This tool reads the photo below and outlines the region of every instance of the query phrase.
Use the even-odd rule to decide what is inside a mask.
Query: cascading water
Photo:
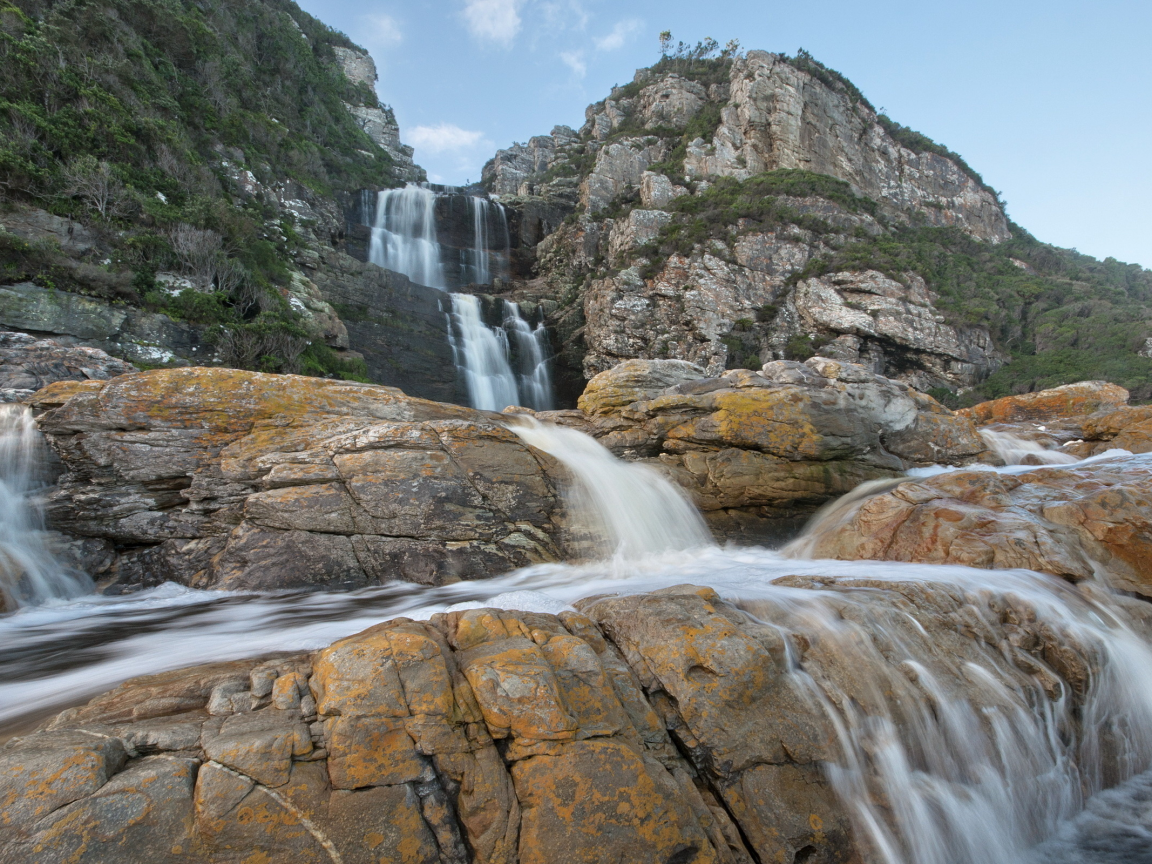
[[[490,285],[496,277],[506,278],[510,253],[510,238],[506,213],[502,205],[485,197],[466,194],[459,189],[448,188],[438,191],[425,185],[409,184],[402,188],[382,190],[375,194],[363,192],[361,204],[362,217],[372,230],[367,260],[377,265],[403,274],[417,284],[449,291],[468,284]],[[438,218],[438,203],[446,201],[441,209],[456,216]],[[464,206],[465,225],[458,223],[461,198]],[[441,219],[447,219],[447,225],[437,225]]]
[[[464,377],[471,406],[481,410],[499,411],[518,402],[518,389],[508,359],[509,353],[507,336],[502,328],[490,328],[484,323],[480,299],[474,295],[452,294],[449,318],[449,338],[457,368]]]
[[[485,324],[481,300],[474,295],[452,294],[448,324],[449,338],[457,368],[465,381],[471,407],[483,410],[500,411],[509,406],[522,406],[537,410],[550,410],[554,404],[548,362],[548,336],[542,322],[534,329],[523,319],[517,304],[504,300],[502,323],[496,326]]]
[[[369,262],[404,275],[415,283],[442,290],[447,288],[444,277],[435,219],[436,193],[425,187],[409,184],[402,188],[383,190],[377,192],[369,252]]]
[[[472,229],[472,245],[463,252],[463,276],[461,281],[484,285],[492,284],[494,277],[505,278],[509,254],[510,238],[505,210],[501,205],[483,197],[475,196],[465,196]],[[490,226],[495,223],[501,244],[502,253],[493,250],[490,240]],[[493,268],[493,257],[497,266]]]
[[[0,405],[0,591],[9,609],[57,599],[76,597],[91,591],[91,582],[81,575],[70,572],[58,563],[45,542],[42,517],[34,497],[42,463],[42,442],[28,409],[21,405]]]
[[[673,483],[648,466],[621,462],[591,437],[576,430],[542,423],[521,414],[510,428],[525,442],[551,455],[568,468],[574,480],[566,491],[569,510],[581,528],[594,538],[595,551],[602,557],[633,559],[710,545],[712,538],[697,510]]]
[[[421,619],[443,609],[482,606],[555,612],[585,595],[649,591],[687,583],[711,586],[781,638],[784,660],[764,675],[779,677],[799,699],[795,704],[763,705],[766,720],[813,723],[813,738],[830,742],[823,765],[865,861],[875,864],[1092,864],[1147,861],[1147,846],[1131,839],[1151,836],[1152,750],[1152,653],[1138,602],[1113,595],[1100,583],[1071,584],[1032,572],[884,562],[799,560],[762,550],[711,546],[703,522],[679,490],[650,468],[622,463],[582,433],[518,418],[509,421],[521,439],[561,461],[572,475],[571,510],[613,562],[540,565],[491,579],[433,588],[399,583],[346,594],[241,595],[191,591],[171,585],[125,598],[97,598],[28,610],[0,619],[0,645],[19,645],[20,651],[0,652],[0,723],[8,723],[134,676],[192,663],[284,650],[313,649],[398,614]],[[877,488],[871,486],[844,504],[849,507]]]
[[[1002,459],[1006,465],[1030,464],[1035,465],[1049,465],[1070,464],[1078,461],[1076,456],[1060,451],[1046,448],[1040,442],[1029,440],[1008,432],[983,429],[979,432],[986,446]]]

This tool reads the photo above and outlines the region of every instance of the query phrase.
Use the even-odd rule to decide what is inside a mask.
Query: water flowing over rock
[[[1082,806],[1083,797],[1143,771],[1152,755],[1152,706],[1137,683],[1151,659],[1122,607],[1089,600],[1036,576],[1012,575],[1002,587],[974,572],[924,569],[878,577],[781,577],[747,582],[737,602],[691,585],[589,598],[558,614],[479,608],[388,621],[313,653],[217,664],[134,679],[81,707],[69,709],[0,751],[0,861],[21,861],[32,848],[55,856],[83,842],[90,862],[175,861],[232,861],[236,853],[296,861],[535,862],[725,862],[782,861],[968,864],[1022,856]]]
[[[907,385],[878,376],[862,366],[815,357],[807,362],[773,361],[758,372],[737,369],[717,378],[706,378],[700,368],[681,361],[628,361],[592,379],[580,404],[588,416],[587,429],[616,454],[653,461],[688,490],[718,536],[755,542],[777,542],[798,527],[796,523],[825,501],[846,493],[864,481],[891,476],[915,464],[968,462],[987,449],[970,420],[958,416]]]
[[[452,294],[449,318],[449,338],[456,366],[466,383],[469,405],[480,410],[501,411],[510,406],[522,406],[536,410],[548,410],[554,407],[550,368],[550,350],[547,333],[541,321],[534,328],[522,317],[518,304],[508,301],[499,304],[502,310],[499,324],[486,324],[482,298],[466,294]]]
[[[57,560],[45,535],[40,503],[34,497],[45,485],[43,458],[43,441],[27,407],[20,405],[0,405],[0,613],[25,605],[80,596],[91,591],[91,580]]]
[[[453,290],[469,285],[491,285],[495,279],[506,279],[508,274],[510,238],[507,216],[503,207],[483,194],[471,194],[470,190],[411,183],[401,188],[362,193],[358,218],[371,229],[366,255],[366,261],[406,276],[416,284],[443,290]]]
[[[1082,464],[1044,467],[1023,473],[1002,474],[990,471],[950,472],[927,478],[908,481],[858,503],[852,515],[831,526],[816,525],[802,546],[804,557],[953,563],[985,568],[1026,568],[1078,581],[1099,577],[1117,589],[1152,595],[1152,461],[1147,457],[1122,457]]]
[[[497,421],[468,409],[410,398],[395,389],[307,378],[204,368],[140,373],[103,382],[60,383],[38,394],[37,407],[50,410],[38,421],[68,468],[49,507],[53,523],[77,536],[99,538],[125,550],[106,577],[122,590],[169,580],[198,587],[271,588],[363,585],[397,577],[426,583],[480,576],[558,557],[555,490],[546,466]]]

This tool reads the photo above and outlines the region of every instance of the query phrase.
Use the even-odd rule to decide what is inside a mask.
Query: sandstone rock
[[[656,239],[661,231],[671,220],[671,215],[660,210],[647,210],[635,209],[630,211],[627,217],[614,222],[609,243],[609,258],[614,261],[621,261],[630,252]]]
[[[991,423],[1007,423],[1023,421],[1043,421],[1082,416],[1126,404],[1129,397],[1128,391],[1116,385],[1101,381],[1085,381],[1041,391],[1005,397],[976,405],[961,412],[982,426]]]
[[[954,414],[907,385],[877,376],[862,366],[816,357],[804,363],[774,360],[758,372],[736,369],[718,378],[703,378],[698,367],[679,361],[627,361],[592,379],[579,405],[591,421],[587,431],[623,458],[651,460],[689,492],[717,535],[753,543],[777,543],[798,527],[795,522],[829,499],[846,493],[864,481],[891,476],[909,465],[939,463],[964,464],[986,449],[971,420]]]
[[[688,194],[688,190],[681,186],[674,185],[670,179],[664,175],[646,171],[641,175],[640,192],[641,203],[644,207],[650,209],[664,209],[678,197]]]
[[[923,391],[939,386],[963,387],[975,385],[1005,362],[986,330],[975,328],[966,330],[946,324],[933,305],[935,298],[919,275],[907,274],[905,285],[873,270],[862,273],[835,273],[801,282],[790,299],[808,332],[830,331],[859,339],[851,348],[841,348],[841,358],[857,362],[862,354],[882,357],[886,350],[914,354],[917,371],[899,377]]]
[[[54,334],[69,342],[82,341],[88,346],[134,362],[157,364],[186,362],[190,359],[211,360],[215,352],[205,338],[201,328],[172,320],[166,316],[63,291],[52,291],[26,282],[0,287],[0,327]]]
[[[1005,475],[984,471],[950,473],[904,483],[864,501],[837,531],[815,534],[807,551],[812,557],[909,561],[956,564],[995,569],[1022,567],[1080,581],[1103,572],[1118,589],[1152,595],[1152,474],[1147,460],[1120,458],[1082,466],[1053,466],[1023,474]]]
[[[101,380],[136,371],[135,367],[94,348],[66,346],[55,340],[37,338],[23,333],[0,331],[0,391],[14,390],[35,391],[58,381],[74,381]]]
[[[598,151],[595,165],[590,175],[580,185],[580,202],[591,215],[603,209],[618,195],[639,186],[644,172],[649,166],[663,158],[664,146],[659,141],[648,143],[650,139],[638,138],[623,138],[606,145]]]
[[[59,217],[39,208],[17,208],[0,215],[0,230],[16,236],[28,242],[40,242],[47,241],[57,243],[61,250],[69,255],[78,256],[91,251],[96,245],[96,239],[93,233],[81,223]]]
[[[1008,223],[995,196],[948,158],[928,152],[915,153],[892,140],[868,108],[790,65],[782,56],[751,50],[733,64],[730,99],[723,110],[721,124],[711,141],[698,140],[690,144],[684,166],[690,177],[734,176],[742,179],[773,169],[801,168],[846,180],[863,194],[907,212],[921,212],[932,224],[957,225],[978,238],[997,242],[1009,238]]]
[[[168,578],[200,587],[258,588],[358,586],[398,578],[436,584],[500,572],[535,561],[555,560],[558,508],[550,460],[525,448],[513,434],[478,411],[409,398],[396,389],[292,376],[277,376],[223,369],[195,368],[124,375],[104,385],[59,382],[36,395],[33,406],[48,410],[38,421],[68,468],[50,506],[52,523],[73,533],[131,547],[112,568],[108,588],[119,591]]]
[[[702,85],[672,73],[661,80],[642,89],[637,100],[637,113],[644,123],[645,128],[654,128],[667,127],[677,129],[683,129],[688,122],[703,106],[707,100],[707,93]]]
[[[668,387],[705,378],[704,370],[692,364],[676,360],[628,360],[590,379],[578,407],[588,415],[603,414],[652,397]]]

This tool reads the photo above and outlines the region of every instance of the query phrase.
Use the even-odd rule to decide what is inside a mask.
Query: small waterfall
[[[1026,439],[1011,433],[986,429],[982,429],[979,433],[986,446],[1000,457],[1006,465],[1046,465],[1069,464],[1079,461],[1077,457],[1061,451],[1048,449],[1038,442]]]
[[[554,402],[549,366],[548,335],[541,320],[534,329],[524,320],[516,303],[504,300],[501,325],[490,326],[485,322],[480,298],[466,294],[452,294],[449,318],[449,338],[457,368],[465,380],[471,406],[483,410],[500,411],[509,406],[522,406],[537,410],[551,410]]]
[[[713,540],[698,511],[677,486],[650,467],[621,461],[588,435],[572,429],[542,423],[521,414],[509,428],[525,442],[553,456],[572,472],[573,483],[566,493],[570,510],[574,515],[579,527],[594,537],[601,558],[631,559],[712,545]]]
[[[86,577],[70,572],[58,563],[45,542],[43,520],[34,497],[40,479],[38,475],[42,462],[42,440],[28,409],[20,404],[0,405],[0,591],[9,609],[42,603],[49,600],[80,596],[92,590]]]
[[[517,303],[505,300],[503,328],[505,332],[511,334],[514,352],[518,360],[517,380],[520,397],[519,405],[537,410],[550,410],[554,405],[554,395],[550,371],[550,348],[548,335],[542,317],[534,328],[524,319]]]
[[[378,191],[369,250],[369,261],[381,267],[401,273],[415,283],[442,290],[447,288],[444,277],[435,219],[436,193],[425,187],[409,184],[402,188]]]

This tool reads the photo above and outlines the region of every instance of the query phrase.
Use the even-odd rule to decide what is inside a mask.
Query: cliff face
[[[430,327],[421,300],[407,302],[383,273],[370,274],[347,254],[341,193],[425,179],[400,137],[393,113],[375,95],[376,67],[365,51],[289,2],[194,3],[170,0],[157,4],[120,0],[110,6],[24,0],[2,13],[0,98],[9,108],[0,119],[0,327],[48,335],[102,349],[141,366],[210,364],[402,383],[420,395],[454,399],[454,373],[438,368],[448,351],[407,350]],[[366,338],[367,325],[386,317],[385,331],[409,334],[397,339]],[[382,355],[412,370],[412,379],[396,375]]]
[[[509,207],[542,227],[543,240],[521,236],[514,295],[553,300],[560,377],[576,393],[586,379],[629,358],[682,358],[714,374],[779,359],[803,359],[815,353],[854,363],[952,400],[990,395],[1090,377],[1112,377],[1140,393],[1152,384],[1152,367],[1141,354],[1152,293],[1152,273],[1045,247],[1008,222],[998,197],[958,155],[877,113],[852,84],[803,53],[796,58],[753,50],[744,55],[706,59],[666,58],[588,109],[579,133],[564,126],[498,153],[484,169],[485,184]],[[1090,320],[1068,325],[1073,295],[1094,298]],[[569,214],[552,233],[535,215],[546,210]],[[1063,352],[1060,362],[1041,359],[1044,351]]]

